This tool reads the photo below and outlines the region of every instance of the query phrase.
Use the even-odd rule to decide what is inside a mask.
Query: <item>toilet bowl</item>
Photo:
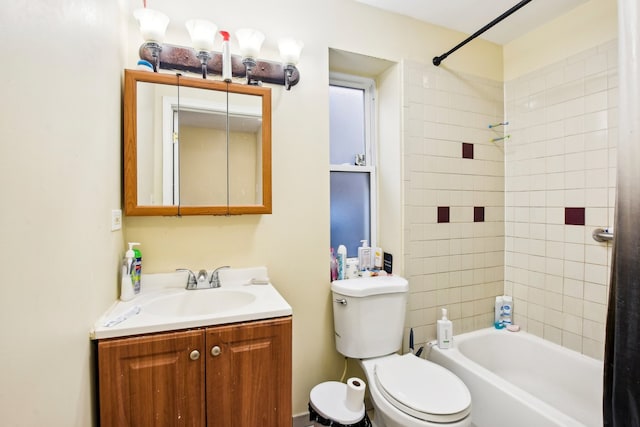
[[[443,367],[410,354],[400,355],[395,354],[378,358],[360,360],[360,364],[366,376],[372,403],[374,407],[374,419],[376,427],[466,427],[471,425],[471,398],[468,389],[458,377]]]
[[[395,353],[401,348],[407,302],[408,280],[398,276],[378,276],[334,281],[332,285],[334,328],[337,349],[342,355],[359,360],[366,376],[372,402],[375,410],[374,421],[377,427],[465,427],[471,425],[471,396],[465,384],[454,374],[445,368],[411,354],[399,355]]]

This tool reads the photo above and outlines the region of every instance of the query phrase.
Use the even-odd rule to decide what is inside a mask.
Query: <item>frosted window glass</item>
[[[364,90],[360,89],[335,86],[330,86],[330,163],[335,165],[346,164],[354,165],[355,154],[365,154],[365,120],[364,97]]]
[[[364,239],[370,241],[370,174],[365,172],[334,172],[330,174],[331,212],[331,246],[336,251],[340,244],[346,245],[348,257],[356,257],[360,241]]]

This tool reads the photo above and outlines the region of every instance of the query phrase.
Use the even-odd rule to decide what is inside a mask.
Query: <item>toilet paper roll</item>
[[[365,393],[366,385],[364,381],[356,377],[352,377],[347,380],[346,406],[350,411],[357,412],[362,410],[364,405],[364,397]]]

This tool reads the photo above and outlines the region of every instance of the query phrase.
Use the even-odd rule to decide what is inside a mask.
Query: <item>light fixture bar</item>
[[[166,70],[176,70],[201,74],[202,72],[202,65],[200,59],[197,58],[192,48],[167,44],[163,44],[162,49],[159,53],[159,68]],[[253,80],[271,84],[285,85],[285,66],[280,62],[256,59],[256,65],[252,72],[252,78]],[[211,51],[211,58],[206,63],[207,74],[211,74],[222,75],[222,52]],[[232,54],[232,76],[241,78],[246,76],[246,71],[245,66],[242,62],[242,56]],[[300,81],[300,74],[297,68],[295,66],[291,72],[291,77],[288,83],[290,86],[294,86]],[[153,60],[151,53],[147,50],[144,44],[139,49],[139,58],[149,61]]]

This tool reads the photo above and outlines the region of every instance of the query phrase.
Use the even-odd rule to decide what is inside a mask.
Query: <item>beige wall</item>
[[[460,33],[419,23],[409,18],[392,15],[347,0],[334,0],[327,2],[287,2],[261,2],[251,0],[242,7],[253,11],[249,16],[240,14],[236,6],[199,1],[179,6],[168,0],[156,0],[153,6],[172,17],[167,39],[170,43],[187,44],[183,21],[193,16],[209,17],[221,27],[233,31],[242,26],[254,26],[268,35],[261,57],[277,60],[276,43],[278,36],[292,35],[303,40],[305,45],[300,63],[301,82],[289,92],[273,85],[273,214],[262,216],[191,218],[125,218],[125,239],[142,242],[145,272],[170,271],[178,267],[205,268],[228,264],[237,267],[257,265],[267,265],[272,280],[294,309],[294,413],[305,412],[310,389],[319,382],[338,379],[342,370],[342,360],[334,348],[328,267],[329,231],[328,126],[328,49],[332,47],[397,61],[407,56],[426,64],[465,37]],[[445,66],[473,68],[478,74],[501,80],[501,48],[490,43],[479,41],[448,61]],[[140,38],[132,34],[128,51],[128,67],[134,63]],[[396,223],[386,226],[388,235],[400,236],[402,231],[398,212],[386,216],[395,217]],[[396,177],[399,181],[400,156],[397,150]],[[390,138],[397,148],[400,140]]]
[[[123,242],[122,231],[110,232],[111,209],[120,207],[121,77],[123,64],[121,18],[119,2],[96,0],[72,1],[35,0],[3,3],[0,7],[0,31],[5,59],[0,70],[2,85],[1,121],[0,190],[0,263],[3,275],[0,285],[0,343],[0,413],[5,426],[90,426],[93,418],[91,349],[88,332],[94,321],[117,296],[116,277]]]

